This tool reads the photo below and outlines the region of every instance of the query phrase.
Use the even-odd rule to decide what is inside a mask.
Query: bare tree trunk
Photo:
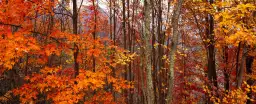
[[[153,66],[152,69],[153,67],[152,72],[153,70],[152,74],[153,78],[152,77],[153,81],[154,94],[155,98],[155,103],[158,102],[158,93],[156,92],[159,92],[157,88],[158,87],[157,84],[158,86],[157,82],[158,78],[157,80],[158,76],[157,78],[158,74],[157,65],[156,61],[157,63],[156,59],[157,55],[156,57],[157,53],[156,55],[156,50],[154,46],[155,42],[156,44],[155,28],[155,12],[154,8],[150,9],[152,10],[152,15],[151,13],[152,17],[152,30],[151,28],[152,32],[152,47],[153,45],[152,50],[152,54],[151,59],[152,59],[151,63],[152,61],[151,65]],[[152,0],[151,1],[151,5],[154,5],[154,1]]]
[[[247,50],[246,46],[244,46],[242,56],[241,62],[236,78],[237,82],[237,86],[235,87],[240,88],[242,83],[242,79],[244,71],[243,72],[244,65],[245,59],[246,61]]]
[[[132,38],[131,34],[132,32],[130,24],[130,18],[129,20],[130,16],[130,0],[127,0],[127,11],[128,23],[127,21],[128,29],[128,35],[127,33],[128,37],[128,44],[129,52],[132,52]],[[129,62],[128,69],[128,76],[127,76],[129,81],[132,81],[132,62],[133,61]],[[133,95],[132,90],[134,89],[129,89],[128,95],[129,97],[129,104],[133,104]]]
[[[206,46],[207,54],[207,70],[208,68],[207,72],[208,80],[213,84],[215,88],[218,88],[217,77],[216,67],[215,54],[215,48],[214,41],[215,43],[214,28],[214,20],[212,15],[211,14],[207,14],[206,17],[206,30],[205,34],[207,39],[210,40],[207,44]],[[210,104],[214,103],[210,101],[210,97],[208,97],[208,101]],[[213,0],[209,0],[209,3],[212,4],[213,2]],[[209,87],[211,88],[210,84]]]
[[[213,18],[211,15],[209,19],[208,19],[210,24],[209,25],[209,29],[207,29],[207,33],[206,33],[210,42],[208,45],[207,49],[208,61],[208,79],[213,83],[216,88],[217,86],[217,76],[216,72],[215,57],[215,49],[214,42],[213,27]]]
[[[228,53],[228,48],[226,45],[223,50],[223,57],[225,65],[224,70],[225,84],[224,83],[225,90],[228,90],[229,92],[230,86],[230,75],[228,67],[228,58],[229,60]]]
[[[126,32],[126,0],[122,0],[122,10],[123,8],[122,15],[122,23],[123,35],[124,49],[126,50],[127,49],[127,45]],[[125,70],[124,75],[124,79],[127,80],[128,80],[128,72],[126,64],[124,67]],[[128,90],[125,90],[124,93],[125,98],[125,102],[128,103],[128,98],[129,100],[128,94]]]
[[[77,34],[77,28],[78,30],[77,23],[78,18],[77,7],[77,0],[73,0],[73,15],[72,19],[73,23],[73,34]],[[78,47],[76,43],[74,43],[74,50],[72,51],[74,51],[73,55],[74,59],[74,62],[75,66],[74,64],[75,75],[76,77],[79,73],[79,64],[77,60],[77,58],[79,51]]]
[[[159,44],[158,51],[158,67],[159,67],[158,69],[159,73],[158,75],[163,77],[156,78],[158,79],[158,89],[165,89],[163,85],[163,83],[165,83],[163,75],[166,74],[164,70],[165,70],[164,67],[164,59],[162,58],[164,54],[164,47],[163,49],[164,41],[164,37],[165,37],[162,31],[162,0],[158,0],[157,4],[156,2],[157,10],[156,8],[157,12],[157,29],[158,41],[160,45]],[[161,104],[165,102],[165,97],[164,97],[165,95],[164,90],[159,90],[159,96],[158,94],[159,98],[158,96],[159,100],[159,103]]]
[[[254,57],[252,56],[247,55],[246,58],[246,73],[247,75],[251,75],[253,72],[252,63],[253,65]],[[249,99],[248,98],[246,104],[252,104],[252,102],[250,99],[251,99],[253,99],[252,96],[253,96],[252,89],[251,87],[250,90],[247,94],[248,97],[251,98]],[[247,84],[250,86],[252,86],[254,82],[255,81],[251,78],[250,77],[247,81]]]
[[[182,6],[183,0],[178,0],[177,3],[176,3],[174,8],[172,20],[173,34],[171,46],[170,57],[170,67],[169,71],[170,69],[169,76],[169,83],[168,92],[166,100],[167,104],[170,104],[171,103],[173,99],[172,94],[173,96],[173,92],[172,89],[173,91],[174,81],[174,71],[175,57],[176,49],[177,51],[178,35],[179,35],[178,24],[180,13]]]
[[[113,3],[114,8],[112,9],[114,9],[113,12],[113,26],[114,24],[113,29],[113,44],[116,45],[116,7],[115,9],[116,5],[116,1],[114,0]]]
[[[239,59],[240,55],[241,43],[242,42],[239,42],[236,54],[236,81],[239,73],[239,61],[240,57]],[[238,85],[238,84],[237,83],[237,85]]]
[[[150,30],[150,20],[151,22],[150,15],[150,9],[151,11],[150,6],[151,6],[150,4],[150,0],[144,0],[144,28],[143,26],[144,33],[142,35],[142,41],[143,45],[142,50],[143,48],[143,53],[142,53],[144,57],[143,57],[145,61],[144,64],[146,68],[146,76],[147,86],[146,90],[147,94],[147,104],[153,104],[155,100],[154,97],[153,83],[152,78],[152,72],[151,59],[150,55],[151,57],[151,48],[152,50],[150,42],[151,35]]]
[[[112,2],[114,1],[110,0],[109,2],[110,2],[109,10],[110,14],[109,12],[109,17],[110,29],[109,27],[110,35],[110,39],[112,40],[113,39],[112,32],[112,27],[113,29],[112,24],[112,17],[113,19],[112,14]]]
[[[145,57],[143,53],[143,49],[142,52],[142,56],[141,54],[142,57],[140,61],[142,64],[140,64],[142,70],[139,70],[138,75],[139,73],[139,79],[141,79],[137,81],[140,82],[141,82],[141,87],[140,88],[142,93],[141,100],[142,103],[145,104],[146,100],[145,84],[144,81],[144,71],[145,65],[144,67],[145,58],[143,57]]]
[[[96,33],[97,25],[96,27],[97,21],[97,13],[96,9],[95,0],[91,1],[93,2],[94,14],[94,25],[93,38],[95,41],[96,37]],[[94,55],[92,56],[93,58],[93,72],[97,71],[96,70],[96,60]],[[97,48],[95,46],[94,44],[94,48]]]

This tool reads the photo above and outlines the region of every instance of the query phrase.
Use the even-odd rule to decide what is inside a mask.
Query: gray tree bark
[[[142,53],[144,57],[143,57],[145,61],[146,62],[143,62],[145,66],[146,70],[146,73],[147,77],[146,75],[147,86],[146,90],[147,94],[147,104],[153,104],[155,100],[154,97],[153,83],[152,78],[152,72],[151,59],[150,54],[151,56],[151,51],[152,47],[150,43],[151,34],[150,31],[150,21],[151,23],[150,14],[151,13],[150,10],[151,10],[150,8],[151,4],[150,6],[150,0],[144,0],[144,28],[143,26],[144,33],[142,35],[142,39],[143,45],[142,50],[143,48],[143,53]]]

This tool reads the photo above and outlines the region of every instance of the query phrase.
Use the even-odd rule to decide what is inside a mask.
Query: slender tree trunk
[[[208,25],[207,23],[206,33],[207,39],[209,39],[210,40],[208,44],[207,50],[208,64],[208,71],[207,73],[209,81],[217,88],[217,75],[216,71],[215,58],[215,48],[214,41],[215,43],[214,38],[215,38],[213,30],[214,30],[214,23],[213,16],[211,14],[207,14],[206,21],[207,19]],[[210,0],[209,3],[212,4],[213,2],[213,0]]]
[[[116,7],[115,9],[116,5],[116,1],[114,0],[113,3],[114,8],[112,9],[114,9],[113,12],[113,26],[114,24],[113,29],[113,44],[116,45]]]
[[[224,53],[223,57],[225,65],[224,70],[224,74],[225,80],[224,78],[225,81],[225,85],[224,83],[225,90],[229,91],[230,87],[230,78],[229,80],[230,76],[229,78],[230,73],[229,75],[228,62],[228,48],[226,45],[223,50],[223,55]]]
[[[112,2],[114,1],[110,0],[109,2],[110,2],[109,10],[110,14],[109,12],[109,17],[110,29],[109,27],[110,34],[110,38],[112,41],[113,37],[112,34],[113,36],[112,31],[112,27],[113,29],[112,24],[112,17],[113,19],[112,14]]]
[[[174,69],[175,59],[175,55],[177,48],[178,38],[179,32],[178,28],[178,24],[180,13],[182,6],[183,0],[178,0],[177,3],[176,3],[174,8],[172,20],[173,34],[171,46],[170,57],[169,78],[169,85],[168,89],[167,100],[166,99],[167,104],[170,104],[172,102],[173,98],[173,94],[174,78]]]
[[[240,88],[242,84],[242,80],[244,71],[243,72],[244,65],[246,58],[247,52],[247,48],[244,44],[242,55],[242,57],[239,69],[236,77],[237,83],[237,88]]]
[[[124,48],[126,51],[127,47],[127,41],[126,37],[127,39],[126,32],[126,0],[122,0],[122,10],[123,8],[122,15],[122,22],[123,36]],[[126,90],[125,89],[124,94],[126,103],[130,102],[129,101],[128,99],[129,99],[128,91]],[[125,70],[124,75],[125,73],[124,78],[126,80],[128,80],[128,70],[126,69],[128,69],[126,65],[124,67]]]
[[[77,0],[73,0],[73,15],[72,19],[73,23],[73,34],[77,34],[78,27],[77,26],[78,15],[77,10]],[[73,52],[74,61],[74,65],[75,63],[74,68],[75,72],[75,76],[78,76],[79,72],[79,64],[77,60],[77,58],[79,51],[78,47],[76,43],[74,43],[74,49],[73,50],[74,54]]]
[[[144,24],[143,28],[144,32],[142,35],[142,39],[143,47],[142,47],[145,61],[144,64],[146,68],[146,76],[147,86],[146,90],[147,94],[147,104],[153,104],[155,100],[154,97],[153,83],[152,78],[152,72],[151,59],[150,54],[151,56],[151,48],[152,50],[150,42],[151,35],[150,30],[150,20],[151,22],[150,15],[150,9],[151,11],[150,6],[151,6],[150,4],[150,0],[144,0]]]
[[[215,54],[215,47],[214,43],[215,41],[214,37],[215,39],[214,32],[214,23],[213,16],[211,14],[207,14],[206,21],[207,21],[206,34],[207,39],[211,40],[207,43],[207,59],[208,63],[207,68],[208,69],[207,72],[208,79],[210,82],[211,83],[209,86],[211,89],[211,84],[213,84],[215,88],[218,88],[217,77],[216,67]],[[210,97],[208,97],[208,101],[210,104],[214,103],[210,101]],[[209,0],[210,4],[214,3],[213,2],[213,0]],[[212,89],[213,91],[213,88]]]
[[[146,51],[142,50],[141,51],[141,57],[142,57],[140,61],[141,65],[140,63],[141,69],[138,73],[139,73],[139,80],[140,78],[139,82],[141,82],[141,87],[140,88],[143,96],[141,98],[141,102],[144,104],[146,103],[147,99],[146,94],[146,90],[147,92],[145,85],[144,78],[145,64],[146,66],[145,62],[146,58],[144,57],[146,57],[144,53]]]
[[[238,76],[239,70],[239,66],[240,52],[241,46],[241,42],[239,42],[236,55],[236,78]]]
[[[160,45],[158,47],[158,66],[159,70],[158,68],[159,74],[157,75],[161,76],[165,76],[163,75],[167,73],[164,73],[165,68],[164,70],[164,58],[163,60],[164,50],[163,46],[164,44],[164,37],[165,37],[163,33],[162,32],[162,0],[158,0],[157,5],[156,3],[157,7],[157,28],[158,42]],[[164,78],[165,77],[159,77],[158,80],[158,89],[160,89],[159,92],[159,102],[160,104],[165,102],[164,91],[161,89],[164,89],[163,83],[165,83]]]
[[[212,83],[213,83],[216,88],[217,86],[217,76],[216,72],[215,57],[215,47],[213,41],[214,43],[213,28],[211,28],[213,23],[212,16],[210,16],[210,27],[208,35],[209,36],[208,39],[210,39],[210,42],[207,48],[208,62],[208,70],[207,75],[208,73],[208,78],[211,82]]]
[[[252,68],[253,70],[252,66],[254,59],[254,57],[252,56],[247,55],[246,58],[246,73],[247,75],[251,75],[253,72],[253,71]],[[251,99],[253,99],[252,96],[253,96],[252,89],[251,87],[250,90],[247,94],[248,97],[251,98],[249,99],[248,98],[246,104],[252,104],[252,102],[250,99]],[[247,84],[250,86],[252,86],[254,82],[255,81],[251,78],[250,77],[247,81]]]
[[[129,52],[133,51],[132,50],[132,39],[131,32],[132,32],[130,24],[130,19],[129,21],[130,15],[130,0],[127,0],[127,11],[128,23],[127,21],[128,29],[128,35],[127,33],[128,37],[128,44]],[[132,81],[132,62],[133,61],[129,62],[128,69],[129,73],[128,71],[128,77],[129,81]],[[129,89],[128,96],[129,94],[129,104],[133,104],[133,95],[132,90],[134,89]]]
[[[123,19],[122,17],[123,21],[122,22],[123,34],[124,48],[125,49],[127,49],[126,40],[126,12],[125,14],[126,10],[125,4],[127,2],[124,0],[122,0],[122,5],[123,9],[122,13]]]
[[[93,39],[96,40],[96,33],[97,29],[96,31],[97,27],[96,25],[97,23],[97,12],[95,2],[95,0],[91,1],[93,2],[94,14],[94,28],[93,35]],[[92,55],[93,59],[93,72],[97,71],[96,70],[96,59],[94,55]],[[94,44],[94,48],[97,48],[95,46]]]
[[[110,0],[110,4],[109,8],[110,10],[110,12],[109,16],[110,14],[109,18],[110,24],[110,29],[109,27],[110,31],[110,39],[114,42],[113,36],[114,34],[113,30],[114,31],[116,30],[114,29],[113,28],[113,17],[114,19],[113,15],[112,10],[113,12],[113,6],[114,8],[113,4],[113,0]],[[115,92],[113,88],[113,84],[110,84],[110,87],[114,101],[116,101],[115,94]],[[115,68],[113,68],[112,71],[112,76],[115,77]],[[114,54],[113,53],[110,57],[111,61],[114,57]],[[115,51],[114,48],[113,51]]]
[[[153,77],[153,85],[154,89],[155,103],[159,102],[158,101],[158,95],[157,91],[158,93],[157,89],[158,85],[157,87],[157,81],[158,83],[157,78],[158,74],[156,57],[157,53],[156,55],[156,49],[155,49],[156,47],[154,45],[156,43],[155,28],[155,21],[154,23],[155,19],[155,13],[154,8],[150,9],[152,10],[152,47],[153,45],[152,49],[152,62],[151,64],[153,67],[152,66],[153,70],[152,68],[153,73],[152,71]],[[153,5],[154,1],[152,0],[151,1],[151,5]]]

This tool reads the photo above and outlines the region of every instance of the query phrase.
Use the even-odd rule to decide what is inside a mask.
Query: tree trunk
[[[207,14],[206,19],[207,24],[206,25],[206,39],[210,41],[206,43],[207,55],[207,63],[208,61],[207,67],[208,71],[207,69],[207,74],[209,82],[210,82],[209,86],[212,90],[214,89],[210,87],[212,87],[211,84],[213,84],[215,88],[218,88],[217,77],[216,67],[215,54],[215,48],[214,41],[215,43],[214,28],[214,20],[212,15],[211,14]],[[211,104],[214,103],[210,101],[210,98],[208,98],[208,102]],[[213,0],[209,0],[209,3],[212,4],[213,2]]]
[[[159,0],[156,5],[157,7],[157,27],[158,43],[160,44],[158,48],[158,72],[161,72],[158,75],[163,77],[156,78],[158,79],[158,89],[159,89],[161,90],[158,90],[159,94],[158,97],[159,95],[158,99],[159,97],[159,103],[161,104],[165,102],[165,96],[164,98],[165,93],[163,89],[165,89],[163,85],[164,82],[165,84],[164,78],[163,76],[167,73],[164,73],[164,59],[162,58],[164,54],[164,47],[163,49],[164,41],[164,37],[165,37],[163,33],[162,32],[162,0]]]
[[[217,75],[216,71],[215,58],[215,49],[214,42],[213,27],[213,18],[210,14],[209,17],[211,17],[207,20],[209,20],[209,28],[206,30],[208,30],[206,34],[207,34],[207,36],[210,41],[210,43],[209,43],[207,48],[208,62],[208,73],[207,71],[209,81],[214,84],[215,87],[217,87]]]
[[[153,69],[152,75],[154,92],[155,100],[154,104],[155,103],[159,102],[158,101],[158,95],[157,86],[158,88],[157,83],[158,81],[157,80],[158,76],[157,78],[158,74],[156,57],[157,53],[156,55],[156,50],[154,46],[154,45],[156,42],[155,29],[154,31],[155,27],[155,21],[154,23],[155,19],[155,13],[154,8],[151,8],[152,12],[151,16],[152,14],[151,22],[152,20],[151,28],[152,26],[152,47],[153,45],[152,50],[152,54],[151,58],[152,60],[151,65],[153,66],[152,69],[153,67],[152,71]],[[154,1],[152,0],[151,1],[151,5],[153,5]]]
[[[237,83],[237,88],[240,88],[242,83],[242,79],[244,71],[243,72],[244,65],[245,59],[246,61],[247,50],[246,46],[244,46],[242,56],[241,63],[236,77]]]
[[[127,45],[126,32],[126,0],[122,0],[122,10],[123,8],[122,15],[122,23],[123,35],[123,39],[124,49],[126,50],[127,49]],[[128,80],[128,72],[126,64],[124,67],[125,70],[124,75],[124,79],[127,80]],[[128,103],[128,97],[129,99],[128,95],[128,91],[126,89],[124,92],[125,100],[125,102]]]
[[[147,86],[146,90],[147,94],[147,104],[153,104],[155,100],[154,99],[154,92],[153,87],[152,74],[151,59],[150,54],[151,56],[151,48],[152,50],[150,42],[151,34],[149,30],[150,30],[150,9],[151,11],[150,6],[151,6],[150,4],[150,0],[144,0],[144,28],[143,26],[144,33],[142,34],[142,38],[143,48],[142,46],[144,56],[144,60],[145,60],[144,64],[146,68],[146,76]]]
[[[169,76],[169,84],[167,98],[167,104],[170,104],[172,102],[173,96],[172,97],[173,93],[172,92],[174,84],[174,71],[175,57],[176,49],[177,51],[178,35],[179,35],[178,24],[180,13],[182,6],[183,0],[178,0],[177,3],[176,3],[174,8],[172,20],[173,34],[171,46],[170,57],[170,64],[169,71],[170,69]]]
[[[228,67],[228,57],[229,59],[228,54],[228,48],[226,45],[223,50],[223,57],[225,65],[224,70],[225,83],[224,86],[225,90],[229,91],[230,87],[230,75]]]
[[[241,46],[241,42],[239,42],[239,43],[236,54],[236,79],[237,81],[237,77],[239,73],[239,66],[240,52]]]
[[[96,37],[96,33],[97,25],[96,27],[97,21],[97,13],[96,9],[95,0],[91,1],[93,2],[94,14],[94,25],[93,38],[95,41]],[[94,55],[92,55],[93,59],[93,72],[97,71],[96,70],[96,59]],[[94,44],[94,50],[96,48]]]
[[[72,19],[73,23],[73,34],[77,34],[77,28],[78,30],[77,23],[78,18],[77,7],[77,0],[73,0],[73,15]],[[77,58],[79,51],[78,47],[76,43],[74,43],[74,50],[72,51],[74,51],[73,55],[74,59],[74,65],[75,63],[74,68],[75,72],[75,76],[78,76],[79,72],[79,64],[77,60]]]
[[[252,66],[254,59],[254,57],[252,56],[247,55],[246,58],[246,73],[247,75],[251,75],[253,73]],[[252,90],[250,87],[250,90],[247,94],[247,95],[250,99],[249,99],[248,98],[246,104],[252,104],[252,100],[251,102],[250,98],[251,100],[252,98],[253,93],[252,95]],[[247,84],[250,86],[252,86],[254,82],[255,81],[251,78],[250,77],[247,81]]]

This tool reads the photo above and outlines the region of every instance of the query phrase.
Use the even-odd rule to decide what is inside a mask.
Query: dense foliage
[[[256,47],[256,4],[255,0],[0,0],[0,103],[9,104],[21,103],[26,104],[72,104],[76,103],[93,104],[165,104],[174,103],[189,104],[191,103],[252,104],[256,103],[256,87],[255,83],[256,75],[256,62],[254,59],[256,56],[255,45]]]

